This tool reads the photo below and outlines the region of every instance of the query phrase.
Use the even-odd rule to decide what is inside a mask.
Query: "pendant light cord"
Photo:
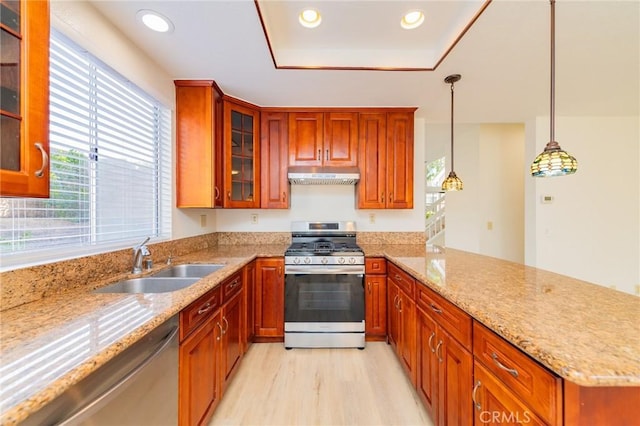
[[[451,82],[450,91],[451,89],[451,122],[450,126],[451,142],[451,170],[454,171],[454,151],[453,147],[454,141],[454,82]]]
[[[550,141],[554,143],[555,139],[554,131],[555,125],[555,0],[550,0],[551,9],[550,28],[550,40],[551,44],[550,55],[550,127]]]

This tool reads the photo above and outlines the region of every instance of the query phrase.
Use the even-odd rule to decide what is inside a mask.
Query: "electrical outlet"
[[[487,224],[487,230],[492,230],[493,228],[493,223],[492,221],[488,221]]]
[[[369,223],[371,224],[375,224],[376,220],[376,218],[375,213],[369,213]]]
[[[206,227],[207,221],[207,216],[203,214],[204,215],[200,215],[200,225],[202,228]]]
[[[258,224],[258,214],[251,214],[251,224],[255,225]]]

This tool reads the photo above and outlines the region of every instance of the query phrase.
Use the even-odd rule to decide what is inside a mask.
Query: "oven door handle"
[[[290,274],[303,274],[310,275],[308,274],[323,275],[345,274],[354,275],[364,275],[364,267],[361,265],[350,265],[334,266],[328,267],[319,265],[318,267],[312,266],[305,266],[285,265],[285,275]]]

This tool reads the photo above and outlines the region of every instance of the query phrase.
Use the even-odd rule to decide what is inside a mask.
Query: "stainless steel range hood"
[[[360,177],[360,173],[357,167],[342,168],[330,167],[303,167],[297,166],[288,168],[288,179],[292,184],[303,185],[353,185],[359,181]]]

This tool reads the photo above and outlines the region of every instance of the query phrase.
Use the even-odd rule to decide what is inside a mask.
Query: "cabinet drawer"
[[[365,258],[365,274],[387,274],[386,258]]]
[[[233,275],[229,278],[224,281],[220,287],[222,288],[222,295],[223,303],[225,303],[242,288],[242,271],[239,271]]]
[[[205,294],[192,303],[180,312],[180,339],[181,341],[202,323],[221,306],[221,296],[220,287],[216,287]]]
[[[470,316],[447,300],[428,288],[422,285],[417,285],[417,304],[434,318],[437,323],[464,346],[467,350],[472,351],[472,320]]]
[[[414,299],[415,284],[415,280],[408,274],[402,270],[392,263],[387,264],[388,274],[388,278],[398,285],[411,299]]]
[[[527,355],[479,323],[473,322],[473,349],[474,357],[478,360],[542,418],[550,424],[556,424],[561,420],[562,394],[561,379],[553,374]]]

